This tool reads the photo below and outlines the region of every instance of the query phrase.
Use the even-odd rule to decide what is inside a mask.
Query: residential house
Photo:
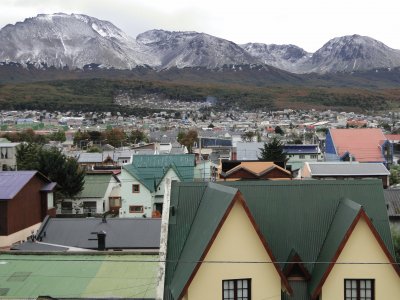
[[[400,232],[400,189],[396,188],[392,188],[394,189],[386,189],[384,192],[388,215],[390,223],[394,228]]]
[[[119,217],[144,217],[161,216],[164,198],[164,186],[167,178],[173,180],[186,182],[187,181],[194,181],[195,157],[191,154],[184,154],[180,155],[135,155],[132,164],[123,166],[120,176],[121,186],[121,208],[119,211]]]
[[[312,162],[323,161],[323,154],[317,144],[285,144],[283,148],[283,152],[285,152],[287,157],[287,165],[291,166],[291,170],[297,170],[303,167],[305,162]]]
[[[368,179],[375,178],[381,180],[384,188],[389,187],[389,177],[390,173],[382,163],[370,163],[366,164],[355,162],[306,162],[300,173],[300,178],[305,179],[324,179],[328,180],[335,179],[339,180],[342,179],[348,180],[355,179]]]
[[[400,294],[400,270],[394,259],[394,250],[389,227],[381,182],[377,180],[330,181],[263,181],[258,180],[217,183],[172,183],[171,198],[165,202],[170,204],[162,225],[161,249],[166,249],[165,264],[161,265],[160,275],[166,274],[160,281],[158,297],[168,300],[173,299],[306,299],[332,300],[343,299],[374,299],[397,300]]]
[[[40,224],[46,215],[55,215],[53,193],[56,183],[54,183],[37,171],[5,171],[0,173],[0,247],[5,247],[17,242],[24,240],[39,228]]]
[[[17,148],[20,143],[2,142],[0,142],[0,171],[15,170],[17,169],[16,152]]]
[[[258,142],[257,143],[253,142],[248,143],[246,142],[237,142],[236,147],[236,152],[232,152],[232,160],[240,160],[238,161],[247,160],[257,160],[260,155],[260,148],[264,148],[264,143]]]
[[[121,151],[104,151],[100,153],[88,153],[84,152],[79,154],[78,161],[79,165],[85,169],[89,171],[93,170],[97,168],[108,167],[119,167],[125,164],[130,164],[132,161],[132,156],[135,152],[132,150],[125,150]]]
[[[292,177],[291,172],[277,165],[272,162],[256,161],[251,162],[245,161],[239,164],[226,172],[222,171],[219,174],[219,179],[226,181],[249,180],[253,180],[257,179],[264,180],[290,180]]]
[[[381,129],[375,128],[345,129],[340,129],[330,128],[326,137],[325,161],[337,161],[348,161],[371,162],[384,163],[386,166],[392,163],[393,159],[393,146],[386,138]]]
[[[83,190],[73,199],[65,199],[58,205],[57,214],[101,214],[110,211],[118,214],[119,209],[121,206],[121,199],[120,190],[121,184],[119,178],[111,172],[94,172],[85,174]]]
[[[91,250],[121,250],[138,251],[158,253],[160,242],[160,237],[161,219],[125,218],[54,218],[46,217],[42,225],[35,235],[33,239],[24,243],[12,246],[11,250],[16,250],[22,252],[71,252]]]

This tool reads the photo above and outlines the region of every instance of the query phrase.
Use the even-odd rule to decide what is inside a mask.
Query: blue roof
[[[0,173],[0,200],[9,200],[15,197],[16,194],[38,173],[40,172],[36,171],[4,171]]]
[[[319,153],[319,149],[318,145],[314,144],[305,145],[301,144],[300,145],[296,144],[286,144],[285,146],[284,144],[283,151],[287,154],[317,154]]]
[[[232,145],[232,141],[231,139],[213,138],[201,138],[201,147],[231,147]]]

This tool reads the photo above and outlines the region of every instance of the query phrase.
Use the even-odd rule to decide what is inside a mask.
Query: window
[[[110,208],[111,207],[121,207],[121,198],[119,197],[109,197]]]
[[[140,185],[138,184],[133,184],[132,187],[132,192],[135,193],[139,193],[140,191]]]
[[[96,213],[97,209],[97,205],[96,201],[85,201],[87,202],[83,202],[83,212],[86,213]]]
[[[64,201],[61,204],[61,213],[64,214],[68,214],[72,213],[72,202],[68,202]]]
[[[223,294],[222,297],[223,300],[250,300],[251,298],[251,279],[235,279],[233,280],[223,280],[222,283]]]
[[[374,294],[374,280],[372,279],[345,279],[345,300],[373,300],[375,299]]]
[[[299,155],[299,159],[305,159],[305,155]]]
[[[311,157],[309,158],[313,159],[317,159],[318,157],[318,155],[313,154],[309,156]]]
[[[129,212],[132,213],[143,213],[144,211],[144,210],[143,206],[129,206]]]

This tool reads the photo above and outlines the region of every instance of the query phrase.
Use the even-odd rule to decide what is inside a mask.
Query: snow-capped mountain
[[[150,54],[154,57],[154,61],[161,63],[157,67],[162,68],[179,67],[177,68],[192,67],[199,67],[215,68],[232,64],[238,65],[260,63],[257,59],[244,50],[236,44],[232,42],[203,33],[191,32],[173,32],[161,30],[150,30],[137,36],[137,42],[147,46],[150,50]]]
[[[312,55],[311,59],[306,62],[299,70],[302,73],[307,73],[314,72],[318,73],[337,72],[347,72],[383,68],[390,68],[400,66],[400,50],[393,49],[378,41],[369,37],[357,35],[350,35],[332,39]]]
[[[69,15],[61,13],[47,15],[40,15],[12,25],[8,25],[0,30],[0,61],[12,61],[24,64],[28,62],[39,65],[43,63],[52,66],[60,67],[67,66],[80,68],[87,64],[93,63],[109,67],[125,69],[141,65],[150,60],[145,50],[133,39],[109,22],[84,15],[75,14]]]
[[[300,66],[301,66],[310,58],[312,54],[307,52],[303,49],[297,46],[293,45],[283,45],[255,43],[248,43],[240,46],[251,55],[256,58],[263,63],[269,65],[291,72],[296,73],[298,72]]]
[[[182,68],[191,67],[220,68],[226,65],[268,65],[294,73],[309,73],[348,72],[400,66],[400,50],[392,49],[372,38],[356,35],[334,38],[313,54],[309,53],[294,45],[269,45],[257,43],[249,43],[240,46],[230,41],[203,33],[191,32],[175,32],[160,30],[150,30],[138,35],[136,39],[130,37],[112,23],[84,15],[59,13],[47,15],[42,14],[15,24],[6,26],[0,30],[0,62],[14,62],[24,65],[33,64],[39,67],[45,65],[60,68],[67,66],[71,68],[82,68],[86,65],[99,65],[104,68],[131,69],[139,65],[145,65],[157,69]]]

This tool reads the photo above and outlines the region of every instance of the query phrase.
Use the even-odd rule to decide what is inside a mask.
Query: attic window
[[[138,184],[133,184],[132,187],[132,193],[140,193],[140,185]]]

